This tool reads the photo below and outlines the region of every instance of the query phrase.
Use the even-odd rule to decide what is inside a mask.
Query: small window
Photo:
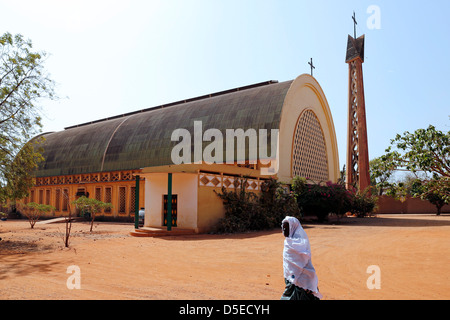
[[[118,208],[119,208],[118,212],[124,214],[122,213],[126,213],[126,187],[119,187],[119,194],[118,201],[119,199],[119,204]]]
[[[130,213],[134,213],[135,211],[136,192],[136,187],[131,187],[130,190],[130,198],[129,209]]]
[[[45,201],[46,201],[45,203],[46,205],[50,205],[51,201],[51,190],[46,190],[46,194]]]
[[[96,189],[95,187],[95,199],[99,201],[102,201],[102,191],[101,187],[97,187]]]
[[[63,189],[63,196],[62,203],[63,203],[62,207],[62,211],[68,211],[69,203],[69,194],[68,189]]]
[[[106,187],[105,190],[105,198],[104,202],[107,203],[111,203],[112,201],[112,188],[110,187]],[[105,213],[111,213],[111,208],[107,208],[106,210],[105,208]]]
[[[56,189],[55,194],[55,207],[57,212],[59,212],[61,209],[61,191],[60,189]]]
[[[44,204],[44,190],[39,190],[39,196],[38,203],[40,204]]]

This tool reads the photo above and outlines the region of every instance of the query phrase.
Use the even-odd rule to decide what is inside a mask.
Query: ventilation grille
[[[294,177],[299,176],[311,179],[317,182],[329,180],[327,155],[325,142],[322,129],[318,119],[314,113],[310,109],[301,115],[296,128],[293,148],[292,171]]]

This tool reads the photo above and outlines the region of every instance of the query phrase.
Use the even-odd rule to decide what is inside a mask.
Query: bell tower
[[[354,22],[354,37],[348,35],[346,62],[349,66],[349,84],[348,99],[349,103],[348,114],[347,160],[346,177],[346,185],[347,189],[355,187],[363,193],[370,185],[369,162],[365,104],[363,76],[362,64],[364,63],[364,52],[365,36],[363,35],[356,39],[356,23],[355,12],[352,17]]]

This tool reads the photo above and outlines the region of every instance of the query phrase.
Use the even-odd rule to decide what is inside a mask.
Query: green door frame
[[[168,176],[168,194],[167,213],[167,231],[171,231],[172,229],[172,173],[169,173]]]
[[[135,195],[135,229],[139,229],[139,194],[140,180],[140,176],[138,175],[136,175]]]

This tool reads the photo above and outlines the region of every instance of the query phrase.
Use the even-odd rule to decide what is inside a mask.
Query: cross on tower
[[[313,64],[313,60],[311,57],[311,61],[307,63],[310,65],[311,69],[311,76],[313,76],[313,69],[315,69],[315,66]]]
[[[354,37],[356,40],[356,26],[357,24],[355,12],[353,10],[353,14],[352,18],[354,22]]]

